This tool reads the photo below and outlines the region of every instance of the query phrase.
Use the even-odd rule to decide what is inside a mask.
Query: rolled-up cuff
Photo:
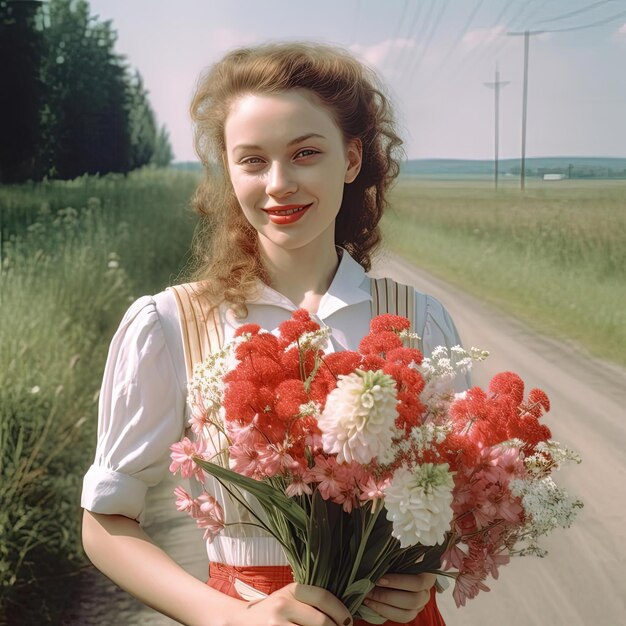
[[[142,523],[145,515],[145,502],[148,485],[142,481],[134,477],[98,466],[92,465],[84,476],[81,500],[81,507],[95,513],[123,515]]]

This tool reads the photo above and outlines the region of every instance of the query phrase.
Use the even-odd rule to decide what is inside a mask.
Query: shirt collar
[[[342,308],[372,299],[369,287],[369,280],[362,266],[352,258],[345,248],[337,247],[341,254],[340,261],[328,291],[321,297],[319,309],[316,315],[319,319],[324,319]],[[271,305],[290,310],[296,310],[296,306],[285,296],[269,286],[262,284],[258,296],[249,304],[260,304]]]

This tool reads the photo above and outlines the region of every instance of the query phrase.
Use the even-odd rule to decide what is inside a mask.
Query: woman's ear
[[[347,168],[344,180],[345,183],[350,183],[354,181],[358,175],[360,171],[362,163],[362,143],[359,137],[348,141],[346,148]]]

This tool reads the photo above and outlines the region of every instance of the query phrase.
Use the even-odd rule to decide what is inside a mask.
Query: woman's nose
[[[297,191],[297,184],[288,165],[274,162],[269,170],[266,188],[266,193],[271,196],[276,196],[280,197],[285,195],[289,195]]]

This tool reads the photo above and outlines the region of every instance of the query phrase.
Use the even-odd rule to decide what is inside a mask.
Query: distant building
[[[564,174],[551,173],[547,173],[543,175],[543,180],[546,181],[553,181],[562,180],[566,178]]]

